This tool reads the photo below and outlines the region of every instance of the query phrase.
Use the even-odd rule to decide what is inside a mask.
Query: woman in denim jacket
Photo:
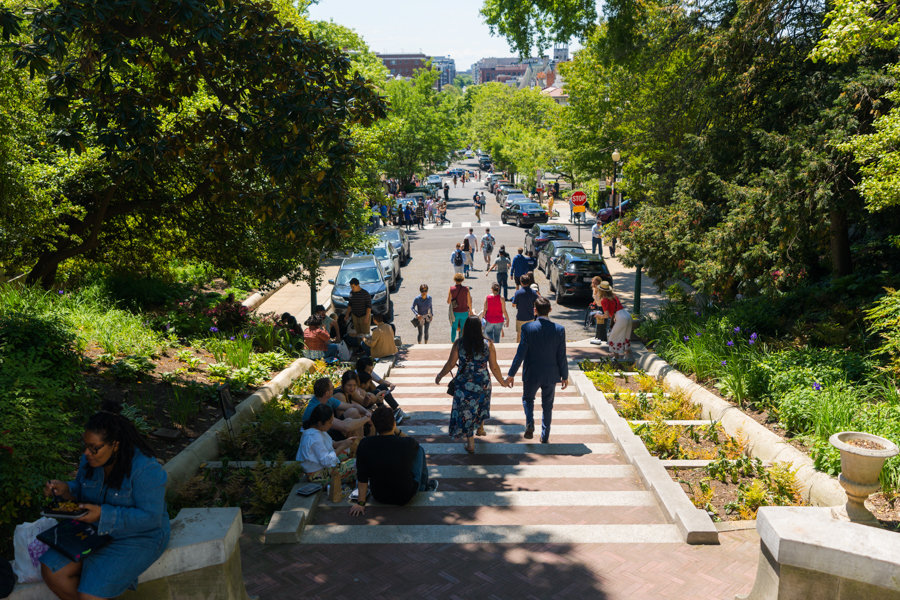
[[[45,495],[55,494],[66,500],[78,502],[89,513],[79,521],[96,524],[98,534],[111,536],[114,541],[75,563],[51,548],[41,558],[43,579],[51,590],[62,600],[87,600],[95,598],[114,598],[128,589],[135,589],[138,577],[160,557],[167,547],[170,535],[170,525],[164,498],[167,475],[155,458],[151,449],[128,418],[121,415],[121,404],[107,401],[101,406],[101,410],[89,419],[82,441],[85,448],[75,480],[68,483],[52,479],[45,487]]]

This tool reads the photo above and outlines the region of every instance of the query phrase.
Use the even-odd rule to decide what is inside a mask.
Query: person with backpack
[[[470,270],[474,270],[474,255],[478,248],[478,241],[474,233],[474,229],[469,227],[469,232],[467,236],[465,236],[463,243],[463,249],[467,256],[466,265],[467,266],[466,275]]]
[[[475,213],[477,220],[477,222],[481,223],[481,211],[482,209],[478,192],[473,195],[473,201],[475,209]]]
[[[489,268],[491,264],[491,257],[494,245],[496,241],[490,232],[490,228],[485,228],[485,234],[481,240],[481,244],[485,262]]]
[[[461,274],[465,276],[465,254],[461,248],[461,244],[457,242],[455,251],[451,255],[451,263],[454,267],[455,274]]]
[[[613,292],[608,281],[602,281],[597,288],[601,299],[602,318],[612,320],[613,325],[608,334],[608,341],[609,347],[615,359],[623,358],[625,354],[630,354],[630,339],[633,327],[632,315],[626,310],[619,299]]]

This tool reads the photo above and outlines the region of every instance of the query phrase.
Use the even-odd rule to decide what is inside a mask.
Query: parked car
[[[618,218],[631,210],[631,202],[628,198],[621,202],[621,205],[614,208],[603,208],[598,212],[597,219],[603,223],[607,223],[614,218]]]
[[[501,178],[502,179],[498,179],[491,184],[489,191],[492,193],[497,194],[499,186],[503,185],[507,185],[512,186],[512,182]]]
[[[501,200],[499,198],[498,200],[504,208],[510,206],[515,203],[519,202],[534,202],[522,193],[511,193],[507,195]]]
[[[461,168],[453,168],[447,170],[447,176],[450,177],[456,176],[457,177],[461,177],[465,172],[465,170]]]
[[[549,282],[550,290],[556,293],[556,304],[562,304],[569,299],[592,296],[591,282],[594,276],[598,276],[612,284],[612,278],[608,268],[603,258],[595,254],[567,252],[551,260],[549,272],[547,276]]]
[[[471,150],[466,150],[464,154],[465,158],[473,158],[474,154],[475,153]]]
[[[536,223],[545,223],[550,219],[547,213],[539,204],[529,201],[515,202],[501,212],[501,222],[505,224],[510,223],[514,223],[519,227]]]
[[[513,194],[524,195],[523,191],[517,188],[513,187],[501,187],[500,194],[501,201],[509,195]]]
[[[394,292],[398,291],[400,286],[400,263],[399,254],[389,242],[382,242],[376,245],[371,253],[363,252],[353,253],[354,257],[374,256],[380,263],[390,284],[390,290]]]
[[[499,180],[503,179],[503,175],[501,174],[492,174],[487,177],[486,182],[487,185],[489,190],[492,185]]]
[[[389,281],[379,261],[374,256],[353,257],[344,259],[335,278],[328,282],[334,286],[332,292],[332,303],[337,313],[345,312],[349,303],[349,297],[351,290],[349,282],[354,278],[358,279],[360,286],[372,295],[372,314],[383,314],[385,322],[391,322],[393,318],[393,309],[390,296]]]
[[[502,201],[502,199],[506,190],[517,189],[514,184],[510,183],[505,183],[501,182],[496,185],[494,193],[496,198]]]
[[[546,243],[553,240],[572,239],[569,231],[565,226],[557,224],[535,224],[525,235],[525,251],[531,250],[536,253],[540,251]]]
[[[427,184],[430,185],[442,186],[442,180],[440,175],[434,174],[428,176],[427,180]]]
[[[389,242],[399,251],[401,264],[406,265],[411,257],[409,237],[405,231],[395,227],[384,227],[375,231],[374,235],[385,241]]]
[[[537,256],[537,268],[547,274],[549,273],[549,266],[552,259],[568,252],[575,254],[586,253],[582,243],[571,240],[555,240],[547,243],[540,251]]]

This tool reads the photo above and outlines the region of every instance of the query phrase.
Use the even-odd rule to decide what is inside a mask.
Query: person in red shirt
[[[337,356],[338,350],[338,345],[330,342],[330,334],[322,327],[323,319],[319,314],[314,314],[304,322],[307,327],[303,332],[305,347],[304,356],[313,360],[325,358],[331,358]]]
[[[613,325],[608,335],[609,347],[615,359],[620,359],[626,354],[630,354],[630,339],[633,327],[632,315],[625,309],[621,302],[613,292],[610,285],[607,281],[603,281],[597,288],[600,299],[603,319],[613,319]]]

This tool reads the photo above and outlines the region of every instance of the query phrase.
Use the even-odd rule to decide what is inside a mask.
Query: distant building
[[[523,64],[512,64],[510,65],[500,65],[493,67],[482,68],[479,72],[479,79],[478,83],[485,83],[497,81],[505,81],[509,78],[513,77],[517,78],[523,76],[530,66]]]
[[[557,104],[565,106],[568,105],[568,95],[562,89],[553,86],[542,89],[540,93],[545,96],[551,97]]]
[[[553,51],[553,61],[557,63],[560,62],[567,62],[569,59],[569,52],[567,44],[555,44]]]
[[[495,69],[502,66],[518,65],[520,59],[513,57],[505,58],[483,58],[473,65],[471,70],[474,83],[479,84],[489,81],[496,81],[497,73],[493,73],[491,79],[484,80],[482,72],[486,69]]]
[[[426,64],[430,57],[421,53],[417,54],[377,54],[392,76],[398,77],[409,78],[413,77],[416,71],[425,68]]]
[[[453,83],[457,75],[455,60],[449,57],[432,57],[431,60],[432,68],[440,71],[440,79],[441,85],[449,85]]]

